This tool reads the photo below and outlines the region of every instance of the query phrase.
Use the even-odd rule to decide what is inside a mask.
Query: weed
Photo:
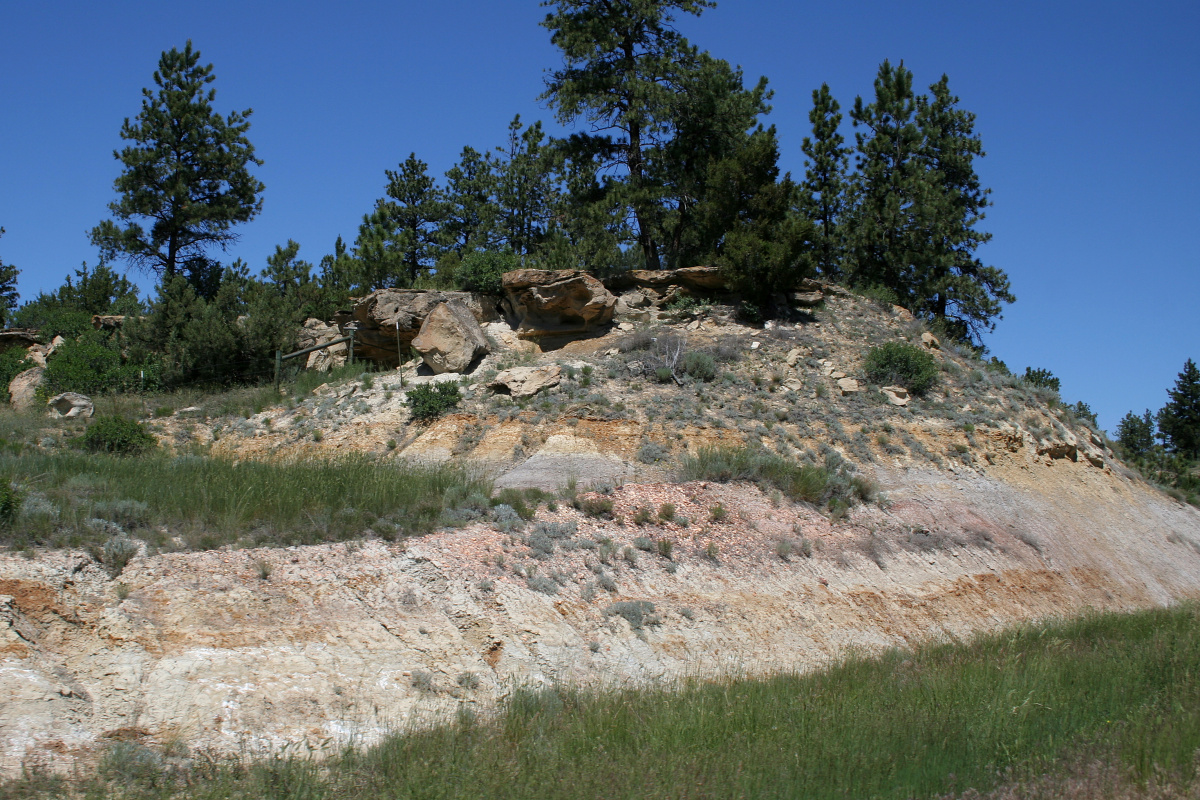
[[[648,601],[640,600],[615,602],[604,609],[603,613],[605,617],[620,616],[628,622],[633,630],[641,630],[645,624],[655,624],[649,617],[655,613],[655,605]]]
[[[614,502],[612,498],[600,496],[600,497],[591,496],[582,498],[577,501],[579,510],[589,517],[600,517],[611,519],[614,506]]]
[[[775,550],[776,554],[781,560],[788,561],[795,547],[793,542],[789,539],[780,539],[776,541]]]
[[[650,523],[653,517],[652,513],[649,507],[643,505],[638,507],[635,511],[633,517],[633,522],[640,527]]]
[[[657,541],[657,550],[659,555],[668,560],[671,560],[673,551],[674,543],[668,539],[661,539]]]
[[[709,517],[710,522],[719,523],[725,521],[728,516],[728,511],[720,502],[710,510]]]
[[[658,511],[658,518],[665,522],[670,522],[675,518],[676,508],[674,504],[668,502],[661,505]]]

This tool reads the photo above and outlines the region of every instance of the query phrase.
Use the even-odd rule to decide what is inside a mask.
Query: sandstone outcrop
[[[921,335],[921,341],[924,346],[929,349],[940,349],[940,342],[932,333],[926,332]]]
[[[546,340],[546,345],[553,346],[555,338],[563,340],[601,333],[612,320],[617,298],[608,291],[600,281],[585,272],[577,270],[543,270],[525,269],[506,273],[502,278],[505,295],[505,308],[520,339]]]
[[[317,346],[343,337],[337,326],[314,318],[306,320],[298,336],[296,349],[301,350]],[[324,372],[345,365],[348,353],[348,344],[343,342],[308,354],[305,365],[307,369]]]
[[[123,325],[125,319],[125,315],[92,315],[91,324],[95,330],[110,331],[120,329]]]
[[[435,374],[464,372],[480,356],[488,352],[488,343],[480,326],[470,311],[460,301],[443,302],[432,309],[423,322],[418,335],[412,342],[412,348],[420,353],[426,364]]]
[[[558,385],[561,380],[562,369],[557,365],[549,365],[541,367],[519,367],[499,372],[489,385],[492,389],[502,389],[514,397],[524,397],[531,396],[545,389]]]
[[[899,386],[887,386],[880,389],[891,405],[903,407],[908,405],[910,398],[910,394],[906,388]]]
[[[8,330],[0,330],[0,352],[6,351],[12,348],[17,347],[28,349],[39,344],[38,333],[36,330],[19,329],[10,329]]]
[[[345,334],[350,323],[356,324],[355,341],[355,357],[367,358],[393,367],[400,363],[399,348],[407,348],[418,335],[427,316],[440,304],[457,301],[467,308],[479,323],[494,321],[499,318],[497,298],[479,293],[398,289],[381,289],[356,300],[350,311],[340,313],[334,320]]]
[[[94,413],[94,406],[92,400],[84,395],[74,392],[64,392],[50,399],[47,404],[55,415],[61,418],[91,418]]]
[[[10,383],[8,388],[10,399],[10,403],[16,410],[26,410],[32,407],[36,401],[36,392],[44,380],[45,367],[38,366],[24,371],[16,375]]]

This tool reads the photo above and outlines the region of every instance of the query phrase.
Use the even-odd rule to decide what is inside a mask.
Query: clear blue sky
[[[879,62],[904,60],[922,87],[946,73],[964,108],[974,111],[987,154],[977,167],[995,202],[984,225],[996,237],[981,255],[1010,274],[1017,298],[986,343],[1013,368],[1043,365],[1062,377],[1064,397],[1089,401],[1110,431],[1127,409],[1160,408],[1186,358],[1200,358],[1200,44],[1200,5],[1193,0],[1131,2],[881,2],[804,3],[793,0],[725,0],[698,19],[684,18],[679,26],[694,44],[771,81],[784,168],[800,174],[812,89],[827,81],[845,109],[857,94],[869,95]],[[37,3],[9,0],[0,4],[0,221],[0,259],[23,270],[19,287],[24,300],[60,285],[66,273],[97,258],[85,232],[109,213],[121,121],[136,115],[160,53],[189,39],[215,67],[218,111],[254,108],[250,137],[265,164],[257,171],[266,188],[263,214],[241,229],[241,240],[227,253],[260,268],[275,245],[294,237],[312,263],[331,250],[338,233],[352,242],[361,217],[383,193],[384,173],[414,151],[441,175],[467,143],[479,149],[500,144],[512,115],[552,121],[538,99],[545,70],[558,64],[536,0],[478,0],[261,3],[247,0],[186,4],[134,1]]]

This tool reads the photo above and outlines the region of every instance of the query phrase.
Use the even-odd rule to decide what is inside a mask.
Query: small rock
[[[940,349],[940,342],[934,335],[928,332],[924,332],[921,337],[922,344],[929,349]]]
[[[858,381],[852,378],[847,378],[845,377],[838,380],[837,384],[843,395],[847,395],[851,393],[863,391]]]
[[[792,298],[795,305],[801,307],[813,307],[819,305],[825,297],[821,291],[813,291],[811,292],[801,292],[793,293]]]
[[[751,351],[752,350],[757,350],[761,347],[761,343],[757,341],[753,341],[750,346]]]
[[[697,331],[700,327],[700,320],[694,320],[685,326],[686,331]]]
[[[558,385],[561,380],[562,369],[557,365],[550,365],[542,367],[519,367],[504,371],[496,375],[488,387],[495,389],[503,388],[508,390],[509,394],[514,397],[531,396],[544,389]]]
[[[798,348],[794,348],[789,351],[786,357],[786,362],[789,367],[795,367],[802,356],[801,352]]]
[[[888,386],[881,388],[881,392],[887,397],[889,403],[896,406],[905,406],[909,403],[910,397],[909,392],[904,387],[896,386]]]
[[[617,325],[618,330],[625,332],[630,332],[634,330],[635,326],[628,322],[622,322]]]
[[[73,392],[67,392],[58,395],[48,401],[48,405],[57,416],[63,418],[91,418],[94,413],[94,406],[89,397]]]
[[[835,380],[839,380],[847,378],[847,374],[841,371],[834,370],[829,373],[829,377],[833,378]]]
[[[782,383],[788,389],[792,391],[799,391],[803,388],[803,384],[799,379],[793,378],[789,378]]]

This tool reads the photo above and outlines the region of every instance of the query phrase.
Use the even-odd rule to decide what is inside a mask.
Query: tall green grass
[[[122,457],[64,449],[48,452],[28,448],[0,454],[0,481],[15,483],[27,498],[19,516],[0,532],[0,543],[15,547],[100,545],[115,531],[105,520],[155,544],[167,543],[154,527],[165,524],[191,548],[208,549],[231,543],[288,545],[338,540],[362,535],[368,527],[383,537],[425,531],[468,506],[486,508],[491,484],[468,469],[456,465],[422,466],[381,463],[364,456],[289,463],[244,461],[240,463],[197,455]]]
[[[1194,784],[1195,757],[1200,747],[1200,623],[1195,605],[1126,615],[1108,614],[981,637],[970,643],[894,651],[877,658],[855,658],[818,674],[691,684],[681,689],[608,692],[516,691],[496,718],[483,720],[464,712],[455,724],[394,736],[378,746],[350,750],[321,765],[298,759],[231,761],[173,777],[164,767],[145,773],[146,753],[110,753],[105,776],[87,783],[95,797],[110,789],[131,797],[242,798],[638,798],[931,798],[968,789],[985,791],[1011,776],[1054,774],[1073,759],[1097,757],[1116,766],[1134,783],[1168,772],[1185,788]]]
[[[791,499],[815,504],[828,503],[832,506],[849,502],[871,501],[877,492],[874,484],[862,476],[850,474],[843,470],[826,466],[799,463],[759,447],[741,446],[737,447],[706,447],[684,457],[679,476],[684,480],[707,480],[717,482],[749,481],[778,490]]]

